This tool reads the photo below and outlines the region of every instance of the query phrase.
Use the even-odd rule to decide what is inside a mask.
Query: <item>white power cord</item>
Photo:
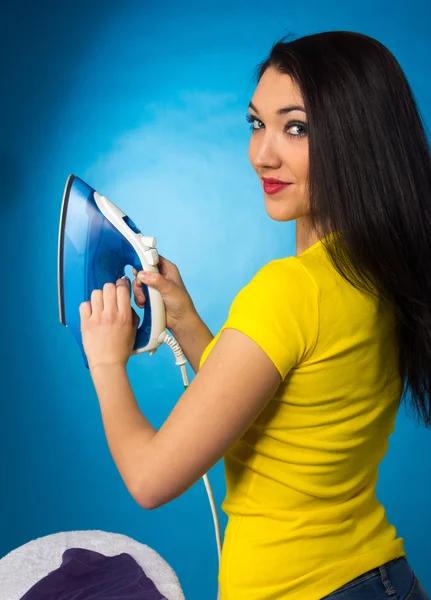
[[[221,533],[217,510],[210,482],[207,473],[202,477],[208,497],[211,509],[214,525],[217,548],[218,556],[218,562],[220,567],[221,549]],[[170,347],[174,354],[176,359],[175,365],[180,366],[183,382],[185,389],[189,386],[189,382],[186,367],[186,363],[187,361],[181,348],[177,341],[172,337],[166,334],[163,341]],[[219,600],[220,592],[218,588],[217,600]]]

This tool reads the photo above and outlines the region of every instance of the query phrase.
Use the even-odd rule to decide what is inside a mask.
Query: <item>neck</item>
[[[321,237],[316,230],[312,229],[309,219],[305,216],[297,219],[296,222],[296,256],[307,250],[308,248],[319,241]]]

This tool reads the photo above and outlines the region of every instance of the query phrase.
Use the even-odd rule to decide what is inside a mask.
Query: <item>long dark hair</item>
[[[346,31],[335,31],[315,34],[288,41],[284,38],[272,47],[269,57],[256,68],[258,82],[269,66],[291,76],[300,87],[308,117],[309,143],[309,172],[308,181],[311,224],[326,238],[323,243],[337,271],[356,288],[377,297],[393,310],[396,318],[399,349],[399,370],[404,386],[402,401],[409,392],[416,415],[427,427],[431,427],[431,156],[424,125],[409,84],[398,62],[389,50],[378,41],[362,34]]]

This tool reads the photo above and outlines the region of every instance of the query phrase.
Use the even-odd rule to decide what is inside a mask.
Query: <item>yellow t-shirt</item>
[[[256,342],[274,362],[283,380],[280,388],[251,427],[225,455],[226,495],[222,508],[229,518],[224,541],[219,578],[221,600],[318,600],[360,575],[392,559],[405,555],[403,542],[387,519],[384,508],[375,498],[378,466],[387,450],[403,386],[397,367],[397,345],[394,314],[378,300],[355,289],[338,274],[320,241],[298,256],[275,260],[263,267],[235,299],[223,328],[206,349],[201,359],[201,366],[223,330],[229,328],[240,330]]]

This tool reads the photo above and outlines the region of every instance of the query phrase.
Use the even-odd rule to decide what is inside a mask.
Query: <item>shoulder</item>
[[[293,295],[294,293],[310,294],[317,297],[318,293],[318,288],[312,276],[304,265],[297,257],[293,256],[274,260],[266,264],[260,269],[257,272],[246,287],[252,287],[255,291],[259,290],[263,293],[269,290],[279,296]]]
[[[309,355],[316,344],[319,328],[319,301],[318,290],[308,272],[296,257],[273,260],[263,266],[238,294],[232,303],[227,321],[223,328],[236,328],[247,334],[263,348],[277,366],[283,377],[288,373],[289,369]]]

